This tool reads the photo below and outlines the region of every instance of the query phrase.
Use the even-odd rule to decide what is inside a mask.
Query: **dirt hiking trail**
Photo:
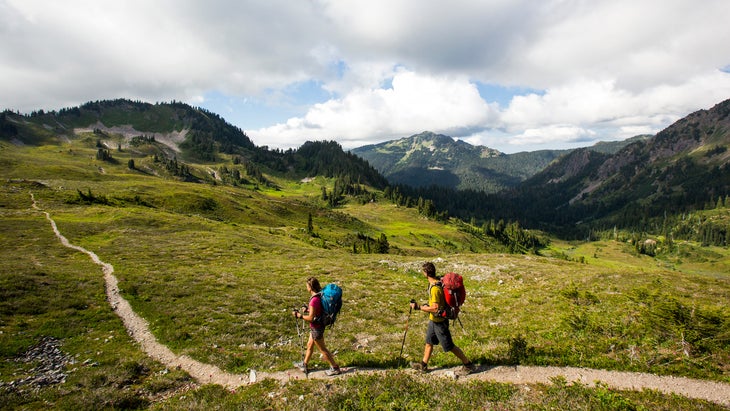
[[[572,367],[498,366],[494,367],[483,367],[468,376],[457,377],[456,368],[447,368],[432,370],[430,374],[461,380],[479,380],[518,384],[550,384],[553,377],[562,377],[569,382],[577,382],[589,386],[595,386],[597,381],[611,388],[625,390],[635,390],[650,389],[669,394],[676,394],[691,398],[707,400],[730,408],[730,384],[682,377],[662,376],[645,373],[611,371]],[[352,367],[345,367],[342,375],[337,377],[327,377],[323,371],[310,372],[308,376],[296,370],[280,372],[258,372],[251,369],[247,375],[229,373],[213,365],[202,363],[184,355],[177,355],[164,345],[158,342],[150,330],[147,321],[134,312],[130,305],[120,294],[113,266],[100,260],[95,253],[70,243],[59,231],[55,222],[48,212],[43,211],[37,206],[34,196],[30,193],[34,209],[44,213],[58,239],[65,246],[86,254],[97,264],[101,266],[105,281],[107,298],[112,308],[122,320],[130,336],[141,345],[142,350],[152,358],[171,368],[178,368],[184,370],[200,383],[208,383],[217,384],[232,389],[264,379],[272,379],[284,382],[295,379],[312,378],[316,379],[335,378],[345,378],[356,373],[387,373],[386,369],[359,369]]]

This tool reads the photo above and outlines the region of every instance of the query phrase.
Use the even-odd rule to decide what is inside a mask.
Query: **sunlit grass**
[[[149,359],[133,344],[105,299],[101,270],[83,254],[60,246],[43,214],[32,209],[30,192],[72,243],[89,249],[114,267],[122,294],[148,323],[157,338],[174,351],[234,372],[287,369],[301,357],[302,345],[290,310],[307,302],[306,277],[317,276],[322,283],[337,282],[344,288],[345,304],[336,327],[327,331],[327,343],[343,366],[397,368],[422,355],[426,316],[412,312],[402,360],[399,356],[410,299],[426,300],[426,284],[418,269],[425,260],[435,261],[439,272],[456,271],[464,275],[469,295],[459,324],[452,327],[455,341],[471,359],[486,364],[534,364],[578,366],[692,376],[729,381],[728,319],[724,307],[730,296],[727,249],[688,247],[680,259],[666,261],[636,254],[628,244],[611,241],[569,244],[556,241],[542,256],[489,253],[490,246],[451,226],[424,219],[417,212],[382,201],[362,205],[353,202],[335,210],[321,207],[316,199],[325,181],[281,183],[281,191],[205,183],[194,184],[132,172],[126,166],[127,153],[117,153],[119,164],[107,165],[93,159],[94,148],[75,145],[34,148],[3,145],[0,154],[3,182],[0,190],[2,293],[0,325],[3,359],[13,359],[45,334],[64,339],[64,349],[82,362],[89,358],[99,366],[78,366],[67,383],[28,400],[9,398],[19,404],[86,404],[115,406],[186,384],[185,377]],[[579,408],[604,393],[586,388],[540,388],[540,394],[517,394],[510,386],[486,385],[487,396],[508,409],[529,400],[537,404],[575,404]],[[317,382],[303,382],[261,393],[266,383],[231,394],[207,388],[169,403],[195,409],[192,398],[206,397],[219,404],[238,404],[255,396],[257,402],[282,406],[281,397],[299,398],[297,393]],[[334,392],[355,409],[387,407],[392,404],[428,404],[428,397],[418,391],[404,396],[402,402],[373,385],[370,398],[356,397],[356,390],[374,384],[366,376],[335,383]],[[346,241],[358,232],[374,237],[386,233],[393,254],[354,254]],[[109,198],[109,205],[77,203],[78,190]],[[452,385],[455,405],[475,394],[477,387]],[[11,381],[17,365],[7,361],[0,363],[0,379]],[[455,358],[436,350],[432,366],[456,365]],[[688,315],[686,321],[657,326],[665,315]],[[639,404],[652,404],[649,394],[636,400],[632,393],[625,397]],[[410,387],[410,378],[396,373],[390,377]],[[712,336],[687,343],[693,331]],[[314,233],[306,232],[308,215],[313,217]],[[314,366],[326,367],[317,357]]]

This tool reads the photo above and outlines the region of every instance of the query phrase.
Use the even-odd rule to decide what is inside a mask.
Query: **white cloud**
[[[401,70],[393,74],[392,88],[357,89],[341,99],[335,99],[316,105],[302,118],[292,118],[284,124],[249,132],[255,143],[272,147],[286,147],[297,146],[307,140],[337,139],[345,148],[351,148],[376,138],[380,140],[398,137],[417,131],[429,130],[440,132],[454,132],[464,128],[479,126],[487,122],[493,110],[481,98],[475,86],[464,78],[422,76],[409,71]]]
[[[704,1],[701,6],[692,1],[650,1],[618,0],[614,1],[568,2],[553,3],[553,7],[543,16],[537,29],[540,33],[522,50],[516,51],[512,75],[515,82],[530,82],[532,87],[542,89],[577,78],[614,78],[618,87],[634,92],[661,84],[676,84],[726,64],[730,48],[725,40],[730,36],[730,25],[726,24],[730,15],[726,2],[721,0]]]
[[[730,66],[730,11],[725,0],[677,0],[513,1],[371,0],[250,1],[130,0],[116,3],[92,0],[0,0],[0,109],[56,109],[99,99],[124,97],[153,101],[179,100],[206,106],[205,95],[231,100],[231,118],[252,118],[235,114],[248,99],[262,102],[256,109],[270,108],[284,114],[259,117],[277,118],[277,123],[250,133],[256,142],[274,147],[295,147],[309,139],[335,139],[348,147],[430,130],[478,142],[499,143],[498,149],[509,151],[516,141],[557,144],[588,138],[614,139],[636,130],[658,130],[677,118],[730,97],[730,73],[719,69]],[[478,94],[474,82],[515,90],[543,90],[539,93],[517,96],[505,107],[489,106]],[[322,86],[316,97],[297,99],[312,106],[294,107],[292,93],[302,93],[301,84]],[[248,131],[248,124],[235,124]]]
[[[501,127],[515,137],[503,142],[509,145],[569,143],[588,138],[610,140],[631,137],[638,134],[656,133],[681,117],[701,108],[708,108],[730,96],[730,74],[717,70],[708,74],[689,79],[684,83],[675,85],[661,84],[635,92],[618,88],[615,80],[582,80],[548,90],[542,95],[532,94],[514,97],[509,106],[500,113]],[[510,150],[503,145],[503,149]]]
[[[511,144],[520,145],[560,143],[570,143],[588,141],[594,137],[596,133],[590,130],[571,125],[554,124],[535,129],[535,128],[526,129],[521,134],[514,136],[511,140]]]

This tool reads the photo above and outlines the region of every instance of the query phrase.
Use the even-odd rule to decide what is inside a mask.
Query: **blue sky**
[[[120,3],[89,0],[0,0],[0,108],[24,112],[59,109],[101,99],[129,98],[152,102],[181,101],[218,113],[229,122],[245,130],[255,144],[275,148],[296,148],[308,140],[336,140],[346,149],[432,131],[509,153],[550,148],[571,148],[658,131],[691,112],[710,107],[730,97],[730,8],[725,0],[594,0],[514,1],[490,0],[373,0],[365,1],[343,0],[211,0],[128,0]]]

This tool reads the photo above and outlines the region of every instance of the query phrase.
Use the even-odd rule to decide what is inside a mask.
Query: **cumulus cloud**
[[[455,133],[465,128],[485,124],[494,111],[480,96],[476,87],[465,78],[423,76],[401,69],[393,74],[392,88],[363,88],[354,90],[341,99],[333,99],[312,107],[304,117],[290,119],[285,123],[250,132],[251,137],[265,145],[284,147],[297,146],[307,140],[338,140],[346,149],[369,143],[373,138],[386,139],[401,137],[416,130],[436,130]]]
[[[589,141],[597,133],[577,126],[571,125],[553,124],[537,129],[526,129],[521,134],[515,135],[512,140],[513,144],[519,145],[538,144],[542,144],[558,142],[566,142],[571,143],[576,142]]]
[[[656,132],[677,118],[730,97],[730,41],[730,11],[725,0],[689,0],[511,1],[371,0],[252,1],[134,0],[113,3],[90,0],[0,0],[0,107],[23,111],[62,108],[92,100],[123,97],[151,101],[179,100],[206,107],[216,95],[230,108],[229,120],[255,118],[235,113],[250,106],[243,102],[258,101],[257,110],[270,109],[266,122],[255,126],[237,122],[260,145],[291,148],[311,139],[334,139],[349,147],[431,130],[508,151],[527,147],[582,143],[592,139],[618,139],[636,131]],[[480,95],[476,84],[492,84],[507,90],[533,90],[516,94],[507,104],[495,96]]]
[[[611,140],[640,134],[655,133],[690,112],[702,108],[708,108],[718,102],[730,97],[730,75],[719,70],[715,70],[707,74],[695,77],[676,85],[662,84],[635,92],[616,87],[616,80],[580,80],[567,85],[549,89],[543,95],[533,94],[514,97],[508,107],[500,113],[501,122],[506,130],[515,134],[512,144],[543,144],[560,141],[571,143],[571,136],[598,137]],[[552,131],[566,129],[565,125],[575,132],[562,134],[566,138],[561,138]],[[691,104],[701,104],[693,109]],[[540,140],[539,135],[545,135],[544,140]],[[537,130],[546,130],[542,134]]]

